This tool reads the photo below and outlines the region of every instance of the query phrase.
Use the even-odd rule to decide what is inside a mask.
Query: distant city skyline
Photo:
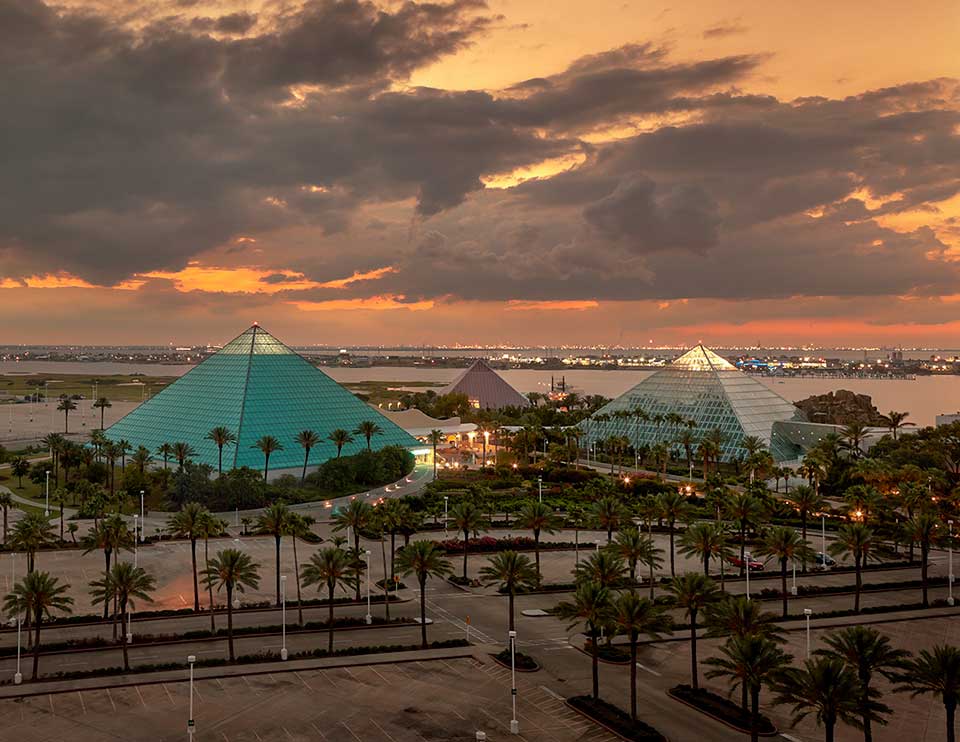
[[[363,0],[142,2],[20,0],[0,6],[0,85],[6,94],[0,136],[8,144],[0,177],[0,343],[118,344],[225,343],[255,320],[290,344],[691,346],[960,347],[960,57],[955,53],[960,6],[948,1],[784,4],[707,0],[649,4],[601,0],[592,3],[458,0],[437,4]]]

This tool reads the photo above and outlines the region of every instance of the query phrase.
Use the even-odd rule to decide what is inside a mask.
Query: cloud
[[[703,31],[702,36],[705,39],[713,39],[724,38],[735,35],[743,34],[749,31],[749,28],[737,22],[731,23],[722,23],[708,28]]]

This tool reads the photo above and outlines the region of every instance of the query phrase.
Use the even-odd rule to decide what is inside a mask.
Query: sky
[[[0,290],[1,342],[86,344],[223,343],[256,321],[290,344],[748,345],[960,347],[960,5],[953,0],[806,2],[571,0],[452,0],[447,1],[287,0],[13,0],[0,4],[0,143]]]

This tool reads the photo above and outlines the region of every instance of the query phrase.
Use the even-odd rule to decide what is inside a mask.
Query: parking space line
[[[87,713],[84,700],[83,699],[83,695],[80,691],[76,691],[79,698],[81,706],[82,712],[85,716]]]
[[[108,698],[110,701],[114,712],[116,712],[116,706],[113,700],[112,695],[109,688],[107,688],[106,691]]]
[[[370,720],[373,724],[375,726],[392,742],[396,742],[396,739],[379,724],[375,720],[371,718]]]
[[[343,720],[338,723],[345,728],[353,737],[358,742],[363,742],[363,740],[357,735],[353,731]]]

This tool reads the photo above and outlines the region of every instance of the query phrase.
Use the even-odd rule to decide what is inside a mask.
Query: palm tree
[[[371,451],[371,440],[374,435],[380,435],[384,433],[383,429],[376,423],[371,421],[362,421],[353,432],[356,435],[360,435],[364,437],[368,451]]]
[[[226,527],[226,523],[218,518],[208,511],[204,510],[200,515],[198,519],[198,533],[203,537],[204,543],[204,568],[203,573],[206,574],[209,570],[209,538],[221,535]],[[215,619],[215,614],[213,596],[213,586],[207,581],[208,597],[208,606],[210,613],[211,632],[216,632]]]
[[[3,518],[3,544],[6,544],[8,535],[8,509],[13,506],[13,500],[11,494],[8,492],[0,492],[0,508],[2,508]]]
[[[436,479],[437,475],[437,449],[439,444],[443,442],[444,437],[442,431],[435,429],[428,434],[427,442],[432,445],[433,453],[433,478]]]
[[[492,582],[499,582],[501,591],[506,591],[509,597],[508,606],[509,630],[513,631],[515,627],[515,616],[514,605],[517,588],[528,588],[538,585],[539,572],[525,555],[519,554],[511,550],[507,550],[490,557],[487,565],[480,570],[480,576]]]
[[[837,723],[842,722],[852,725],[858,725],[858,711],[864,708],[858,700],[859,693],[857,679],[853,671],[838,658],[821,656],[806,660],[802,669],[788,668],[772,685],[778,694],[776,703],[793,704],[794,725],[811,713],[815,713],[818,725],[824,726],[826,742],[833,742]],[[878,704],[868,700],[867,719],[877,718],[874,709]]]
[[[136,450],[131,458],[132,462],[135,464],[140,475],[143,476],[147,467],[153,460],[150,450],[141,445]]]
[[[256,526],[259,533],[265,535],[273,535],[275,542],[276,587],[276,606],[281,607],[280,574],[281,561],[280,550],[282,536],[286,533],[290,510],[284,502],[276,501],[266,508],[258,518]]]
[[[126,615],[128,603],[133,610],[135,600],[141,600],[147,602],[153,602],[151,595],[156,586],[154,577],[148,574],[143,568],[135,567],[130,562],[117,562],[106,576],[109,583],[111,595],[118,605],[118,613],[121,618]],[[123,665],[125,671],[129,671],[129,663],[127,642],[121,637]]]
[[[575,583],[592,582],[611,589],[620,586],[627,572],[627,567],[622,558],[612,548],[606,548],[592,553],[575,567],[574,573]]]
[[[8,615],[24,614],[28,622],[32,620],[34,629],[34,648],[32,679],[37,681],[40,649],[40,633],[43,619],[51,617],[53,612],[70,613],[73,599],[64,594],[71,588],[68,584],[60,584],[58,579],[45,572],[34,571],[28,573],[22,580],[14,585],[12,591],[5,596],[4,608]]]
[[[618,531],[616,539],[608,548],[615,553],[627,563],[629,570],[631,583],[636,584],[637,580],[637,569],[638,563],[646,564],[651,552],[652,541],[635,527],[629,527]]]
[[[937,530],[940,522],[936,516],[928,512],[918,512],[904,524],[908,538],[913,542],[919,543],[921,552],[921,564],[922,602],[923,607],[928,607],[928,558],[931,545],[935,544],[938,540]]]
[[[669,535],[670,562],[671,576],[675,576],[675,550],[674,546],[675,534],[675,527],[677,520],[685,518],[690,509],[685,497],[675,490],[661,494],[658,498],[662,516],[667,520]]]
[[[720,561],[721,567],[726,554],[726,535],[723,525],[711,522],[701,522],[689,526],[681,535],[679,540],[680,552],[685,556],[698,558],[703,563],[703,574],[709,577],[709,565],[711,558],[716,557]]]
[[[396,536],[403,528],[408,516],[409,504],[398,499],[389,499],[379,506],[376,511],[384,531],[390,533],[390,570],[389,575],[385,575],[385,591],[389,582],[394,581],[396,576],[395,566],[396,550],[395,540]]]
[[[894,679],[896,673],[904,668],[905,661],[911,656],[907,651],[893,648],[888,638],[872,627],[855,626],[839,630],[824,637],[826,648],[817,651],[818,654],[841,660],[856,674],[859,684],[859,706],[861,726],[864,733],[864,742],[872,742],[871,723],[881,711],[890,712],[886,707],[881,707],[872,700],[877,691],[871,685],[874,673],[879,673],[889,680]]]
[[[222,476],[222,457],[224,447],[231,444],[236,444],[238,437],[225,426],[216,426],[206,434],[205,439],[210,440],[218,447],[218,476]]]
[[[956,710],[960,696],[960,649],[950,645],[936,645],[931,650],[921,649],[917,657],[904,663],[904,671],[895,677],[900,686],[895,688],[895,692],[910,692],[912,698],[929,693],[939,695],[946,713],[946,742],[956,742],[955,725]]]
[[[740,576],[744,575],[746,535],[748,531],[760,522],[764,512],[763,504],[757,497],[747,492],[737,492],[727,503],[727,515],[738,529],[740,542]]]
[[[663,609],[652,601],[641,597],[633,590],[620,593],[613,605],[612,619],[618,630],[627,635],[630,647],[630,679],[631,717],[635,722],[637,718],[637,691],[636,684],[638,639],[641,633],[656,640],[661,638],[661,633],[670,630],[673,621],[664,613]]]
[[[472,502],[468,500],[457,503],[449,512],[449,516],[459,532],[463,533],[464,537],[463,572],[463,579],[467,580],[469,537],[471,533],[475,536],[489,525],[480,508]]]
[[[891,411],[880,417],[890,431],[894,439],[897,440],[900,428],[914,425],[914,423],[906,422],[910,412],[903,412]]]
[[[675,606],[684,609],[685,615],[690,621],[691,663],[691,685],[695,690],[699,688],[697,649],[697,618],[699,613],[718,600],[719,594],[715,583],[711,578],[695,572],[689,572],[681,576],[673,578],[667,588],[671,595]]]
[[[801,536],[803,541],[807,543],[807,525],[809,517],[823,511],[826,507],[826,503],[823,497],[818,492],[808,485],[798,485],[789,500],[800,516],[801,524]],[[804,554],[801,558],[801,573],[807,573],[807,558]]]
[[[111,558],[114,553],[118,554],[121,549],[130,549],[134,546],[133,535],[121,515],[114,515],[98,523],[83,537],[81,543],[85,550],[84,554],[101,548],[104,552],[105,566],[104,574],[109,574],[111,567]],[[109,605],[105,602],[103,617],[105,621],[109,614]]]
[[[17,456],[11,463],[11,475],[18,477],[18,489],[23,489],[22,477],[29,473],[30,465],[27,459],[21,456]]]
[[[855,601],[854,612],[859,614],[862,583],[862,569],[867,560],[875,557],[874,551],[879,545],[875,539],[873,531],[862,523],[848,523],[840,526],[835,540],[828,548],[830,554],[836,556],[842,554],[852,556],[854,560],[855,570]]]
[[[352,534],[354,550],[358,556],[360,552],[360,534],[369,524],[373,515],[373,508],[368,504],[358,499],[349,501],[346,507],[340,508],[335,512],[332,519],[334,524],[333,531],[337,532],[346,530],[348,534]],[[355,598],[358,602],[361,598],[360,574],[358,571],[356,578],[355,587]]]
[[[166,471],[168,467],[168,462],[170,458],[174,453],[174,447],[169,443],[164,443],[156,448],[156,454],[162,458],[164,465],[164,470]]]
[[[562,601],[554,609],[554,615],[561,620],[571,621],[568,630],[581,623],[584,624],[590,640],[592,663],[592,698],[599,699],[598,640],[600,628],[609,622],[612,612],[612,596],[609,588],[590,582],[585,582],[578,586],[571,601]]]
[[[451,573],[452,569],[449,561],[443,558],[443,554],[440,548],[432,541],[418,540],[407,545],[400,554],[398,560],[398,568],[403,576],[415,575],[418,581],[420,590],[421,645],[423,649],[428,648],[427,637],[425,606],[425,585],[428,577],[443,577]]]
[[[315,521],[314,517],[291,512],[287,521],[287,534],[292,538],[298,613],[298,623],[302,626],[304,622],[303,616],[301,590],[301,579],[297,548],[297,538],[304,539],[311,531],[311,527]],[[360,571],[357,570],[357,584],[359,587],[359,579]],[[359,601],[359,591],[357,599]],[[355,552],[360,551],[356,548]]]
[[[178,462],[179,468],[182,472],[188,460],[196,455],[196,451],[187,442],[175,442],[172,446],[172,455]]]
[[[264,482],[268,481],[269,462],[271,454],[275,452],[284,450],[283,446],[274,436],[268,435],[264,435],[259,439],[250,447],[259,449],[263,454],[265,459],[263,476]]]
[[[780,675],[792,658],[771,640],[758,635],[748,635],[743,637],[732,637],[719,648],[722,656],[709,658],[705,662],[712,667],[705,673],[708,678],[724,677],[729,679],[734,690],[745,687],[750,701],[750,730],[751,742],[759,742],[759,697],[762,686],[771,682]]]
[[[708,607],[705,614],[706,637],[732,636],[740,638],[750,635],[760,636],[778,643],[784,643],[784,631],[777,623],[778,617],[772,612],[764,611],[759,601],[750,599],[742,595],[727,595]]]
[[[233,637],[232,613],[233,609],[233,591],[245,592],[245,588],[258,589],[259,585],[258,563],[253,562],[249,554],[235,549],[226,549],[218,552],[216,556],[211,560],[205,579],[217,587],[218,592],[222,586],[226,591],[226,600],[228,620],[227,631],[228,637],[229,659],[232,663],[235,659]]]
[[[51,498],[56,506],[57,504],[59,511],[59,539],[61,543],[64,541],[65,511],[65,505],[69,496],[66,490],[59,487],[52,493]]]
[[[64,396],[60,401],[56,410],[64,412],[65,418],[65,427],[64,434],[69,433],[69,413],[72,411],[78,409],[76,404],[71,398]]]
[[[599,527],[607,531],[607,544],[611,543],[613,531],[620,528],[621,524],[628,520],[628,515],[619,498],[613,495],[605,495],[594,503],[590,512],[592,521]]]
[[[105,409],[112,407],[112,404],[108,398],[104,396],[100,396],[93,404],[93,407],[100,409],[101,415],[101,424],[100,428],[102,431],[105,427]]]
[[[516,526],[523,529],[530,529],[533,533],[535,550],[536,580],[538,588],[541,582],[542,576],[540,568],[540,539],[541,533],[552,534],[557,532],[561,524],[560,520],[548,506],[541,502],[535,500],[529,502],[521,509],[516,518]]]
[[[170,519],[167,528],[169,532],[176,536],[189,538],[191,547],[194,599],[194,610],[199,611],[199,594],[196,549],[197,539],[203,536],[205,520],[209,515],[209,511],[203,506],[195,502],[189,502]]]
[[[344,446],[354,441],[352,435],[346,430],[338,428],[331,432],[328,436],[328,440],[335,444],[337,451],[337,458],[341,457],[341,453]]]
[[[27,569],[29,573],[35,569],[36,554],[42,548],[54,542],[53,527],[48,518],[39,510],[33,510],[26,513],[11,529],[10,546],[11,550],[23,552],[27,555]]]
[[[860,458],[863,454],[862,445],[869,431],[867,426],[859,422],[855,422],[847,425],[842,428],[839,434],[841,441],[841,448],[849,451],[854,458]]]
[[[305,453],[304,461],[301,478],[301,487],[304,483],[309,459],[310,452],[314,447],[320,443],[320,438],[318,434],[311,430],[303,430],[297,434],[296,439],[297,443],[304,449]]]
[[[795,562],[799,559],[810,555],[810,550],[807,544],[793,528],[782,526],[772,526],[763,535],[763,540],[757,548],[755,553],[761,556],[773,557],[778,560],[781,574],[782,614],[784,618],[788,615],[787,567],[789,562]]]
[[[349,583],[354,567],[346,552],[339,548],[330,547],[312,555],[303,568],[303,586],[317,585],[319,590],[326,587],[328,594],[328,653],[333,653],[334,609],[334,593],[337,587],[345,588]]]

